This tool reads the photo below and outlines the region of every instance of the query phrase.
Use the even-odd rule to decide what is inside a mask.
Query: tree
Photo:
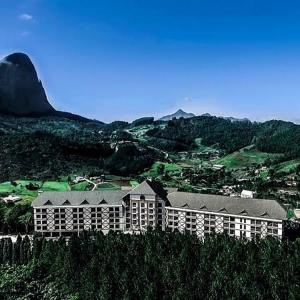
[[[22,241],[22,237],[19,235],[18,235],[15,243],[13,243],[13,248],[12,259],[12,263],[16,265],[19,265],[20,263],[20,253]]]
[[[12,260],[12,242],[11,238],[6,238],[4,242],[3,253],[3,264],[11,264]]]
[[[165,170],[165,165],[163,164],[159,164],[157,167],[157,174],[159,175],[163,175]]]
[[[30,262],[32,257],[31,250],[31,244],[28,236],[26,235],[22,241],[21,243],[20,252],[20,263],[25,265],[29,263]]]
[[[23,216],[22,214],[18,219],[19,219],[19,223],[25,226],[25,232],[28,233],[29,226],[32,226],[33,220],[33,215],[31,211],[26,212]]]

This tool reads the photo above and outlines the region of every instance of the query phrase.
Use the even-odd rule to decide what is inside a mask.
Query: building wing
[[[67,202],[70,206],[89,205],[101,205],[100,201],[101,202],[107,205],[121,205],[124,198],[128,192],[119,190],[120,191],[78,191],[56,192],[46,192],[42,193],[33,201],[32,206],[35,207],[48,206],[46,205],[61,206],[66,205]]]
[[[286,220],[286,210],[275,200],[258,199],[238,198],[214,195],[199,194],[193,193],[177,192],[173,192],[168,195],[170,206],[175,207],[181,207],[184,205],[188,205],[189,208],[195,210],[203,210],[204,206],[208,211],[215,212],[219,212],[222,210],[224,214],[240,215],[244,215],[246,214],[251,217],[261,217],[273,219]]]

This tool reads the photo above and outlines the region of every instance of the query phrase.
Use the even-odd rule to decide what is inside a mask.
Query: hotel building
[[[244,237],[250,239],[257,237],[263,238],[267,236],[274,236],[281,239],[283,235],[283,224],[286,219],[286,210],[275,200],[243,198],[236,198],[221,196],[179,192],[175,189],[165,188],[155,182],[147,180],[131,190],[107,191],[93,191],[79,192],[75,191],[65,192],[45,192],[39,195],[32,203],[34,210],[34,225],[35,231],[49,237],[69,236],[84,230],[97,230],[107,234],[109,230],[132,233],[145,231],[148,226],[154,227],[159,226],[163,229],[168,228],[182,232],[189,232],[202,238],[211,233],[225,233],[239,238]]]

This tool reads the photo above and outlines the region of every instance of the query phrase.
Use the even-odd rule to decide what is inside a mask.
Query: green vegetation
[[[277,155],[275,154],[266,153],[254,150],[240,150],[226,156],[217,160],[216,162],[217,164],[221,164],[231,169],[248,167],[254,164],[260,164],[264,163],[267,159],[272,159],[277,157]]]
[[[173,163],[155,162],[150,169],[142,174],[143,176],[152,177],[158,177],[156,176],[161,175],[164,173],[176,173],[181,172],[182,168],[177,164]]]
[[[275,166],[275,169],[276,173],[283,173],[288,174],[295,173],[297,170],[297,168],[300,164],[300,160],[298,159],[296,160],[292,160],[284,162],[281,163]]]
[[[98,185],[98,189],[101,190],[119,190],[120,188],[121,187],[113,183],[108,182],[110,183],[102,183]]]
[[[300,246],[299,241],[294,242],[280,241],[271,238],[255,242],[246,240],[240,241],[224,235],[213,235],[200,242],[194,235],[166,232],[155,230],[142,235],[117,234],[112,232],[107,235],[83,232],[80,237],[72,236],[68,244],[63,240],[51,241],[35,238],[31,249],[28,237],[18,239],[14,246],[9,238],[0,241],[0,298],[9,300],[16,299],[71,299],[75,300],[112,299],[270,299],[297,299],[300,292],[299,280]]]
[[[138,186],[139,184],[139,182],[135,180],[131,180],[130,183],[131,187],[133,187],[133,188]]]
[[[76,184],[71,185],[71,190],[78,191],[84,191],[89,190],[89,189],[92,185],[89,183],[85,181],[81,182],[80,182]]]
[[[70,189],[70,187],[68,183],[66,182],[48,181],[47,181],[43,183],[41,189],[44,191],[69,191]]]

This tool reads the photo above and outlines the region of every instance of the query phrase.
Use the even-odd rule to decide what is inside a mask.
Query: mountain
[[[23,53],[15,53],[10,55],[9,55],[0,61],[0,112],[9,114],[20,115],[47,114],[55,111],[48,101],[45,91],[41,82],[38,77],[34,66],[29,57]]]
[[[192,113],[189,113],[185,112],[181,109],[179,109],[179,110],[172,114],[164,116],[158,120],[163,121],[167,121],[171,120],[175,118],[177,119],[182,118],[190,118],[196,116]]]

